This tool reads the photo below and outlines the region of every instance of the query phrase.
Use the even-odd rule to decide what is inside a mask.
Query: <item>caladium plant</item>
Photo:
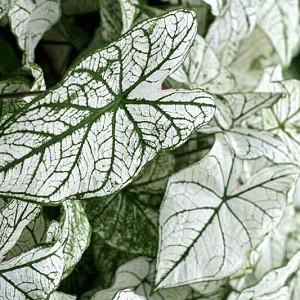
[[[101,300],[221,300],[271,299],[298,300],[300,296],[300,266],[299,191],[300,163],[299,122],[300,72],[296,66],[300,38],[298,0],[196,0],[113,0],[50,0],[0,0],[0,299]]]

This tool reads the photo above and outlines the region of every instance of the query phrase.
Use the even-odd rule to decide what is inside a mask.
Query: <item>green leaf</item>
[[[0,183],[0,194],[18,196],[25,200],[44,202],[58,202],[69,197],[79,197],[88,198],[108,195],[130,183],[148,161],[152,160],[159,151],[172,149],[183,144],[196,129],[208,123],[214,112],[214,105],[211,96],[199,90],[190,91],[182,90],[161,90],[162,83],[183,61],[196,33],[195,14],[184,10],[178,10],[161,17],[148,20],[138,25],[116,42],[102,50],[98,50],[82,60],[68,72],[61,84],[48,92],[45,96],[36,98],[15,115],[0,125]]]
[[[174,169],[174,160],[173,156],[164,154],[158,157],[148,165],[145,168],[138,177],[131,185],[119,192],[104,199],[95,199],[88,202],[86,207],[93,229],[94,234],[100,236],[108,244],[112,247],[122,250],[129,254],[147,255],[153,257],[155,256],[157,249],[157,227],[158,213],[154,208],[159,205],[168,179]],[[158,198],[158,203],[155,202]]]
[[[51,26],[57,22],[60,16],[60,0],[53,0],[49,1],[45,0],[38,0],[34,1],[28,0],[16,0],[15,3],[9,11],[8,14],[12,30],[18,39],[18,43],[20,47],[25,53],[24,57],[24,61],[26,64],[34,61],[34,51],[37,45],[44,34]]]
[[[297,175],[298,170],[290,165],[277,165],[265,168],[245,182],[240,179],[243,174],[242,161],[237,158],[231,149],[219,135],[209,155],[198,163],[172,176],[169,181],[164,201],[160,211],[160,239],[158,255],[156,282],[156,288],[170,287],[204,281],[221,279],[230,276],[242,268],[246,263],[250,250],[254,248],[272,228],[278,224],[282,216],[286,202],[287,194]]]
[[[212,93],[221,94],[229,92],[233,90],[235,83],[233,76],[222,66],[212,49],[200,35],[196,35],[196,37],[189,53],[183,65],[175,72],[171,76],[171,78],[179,82],[185,83],[189,85],[190,87],[195,88],[199,87]]]

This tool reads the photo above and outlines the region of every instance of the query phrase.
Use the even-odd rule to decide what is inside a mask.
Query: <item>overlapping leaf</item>
[[[238,94],[227,94],[216,96],[216,108],[215,120],[218,126],[222,131],[217,128],[217,132],[222,132],[226,137],[233,148],[237,156],[242,159],[256,159],[262,157],[264,157],[274,162],[282,162],[287,161],[290,156],[288,148],[285,145],[274,133],[256,130],[243,125],[243,123],[257,112],[276,103],[282,96],[282,94],[256,93],[248,93]]]
[[[137,26],[115,43],[105,49],[96,51],[91,55],[83,59],[69,71],[61,84],[43,97],[36,98],[21,111],[0,125],[0,140],[0,194],[17,195],[35,201],[56,202],[75,195],[87,198],[111,194],[130,182],[148,161],[154,158],[161,149],[169,149],[181,145],[195,129],[205,125],[214,114],[214,105],[211,96],[200,91],[170,90],[161,90],[162,81],[179,66],[183,61],[196,33],[196,26],[193,13],[183,10],[179,10],[158,18],[150,19]]]
[[[258,244],[265,234],[277,225],[283,213],[288,192],[298,171],[289,165],[278,165],[265,168],[243,184],[240,179],[242,167],[241,162],[224,142],[222,138],[218,137],[209,155],[198,163],[172,176],[168,184],[165,198],[160,211],[160,238],[157,267],[156,288],[169,287],[202,281],[221,279],[232,275],[245,265],[250,250]]]
[[[182,66],[175,72],[171,76],[171,78],[179,82],[185,83],[194,88],[200,87],[212,93],[221,94],[229,92],[234,88],[235,82],[233,77],[221,64],[212,49],[200,35],[196,35],[194,42],[186,59]]]
[[[119,291],[113,298],[113,300],[145,300],[145,298],[140,296],[139,296],[133,292],[129,289],[124,289],[126,290]]]
[[[239,293],[233,293],[229,296],[228,300],[249,300],[253,299],[262,300],[278,299],[289,300],[297,300],[293,296],[293,294],[288,285],[288,283],[293,275],[299,270],[300,266],[300,254],[298,251],[286,265],[280,268],[272,270],[263,277],[259,283],[242,291]]]
[[[299,45],[299,7],[299,0],[267,0],[265,1],[260,1],[260,4],[258,8],[258,24],[268,36],[271,41],[273,45],[276,49],[282,61],[283,65],[287,65],[289,64],[296,49]]]
[[[116,273],[114,285],[110,288],[105,290],[101,290],[95,293],[91,298],[91,300],[107,300],[112,299],[115,294],[120,290],[129,289],[138,295],[143,297],[148,300],[183,300],[187,297],[190,292],[190,288],[188,287],[177,288],[173,289],[169,289],[158,291],[152,294],[151,289],[152,280],[154,275],[154,266],[148,258],[144,257],[138,257],[126,263],[119,268]]]
[[[64,266],[63,253],[64,239],[59,232],[57,223],[52,223],[47,232],[47,243],[10,259],[6,261],[2,261],[0,265],[0,284],[1,296],[8,300],[29,299],[45,299],[58,287],[63,271]]]
[[[227,2],[222,13],[214,22],[210,27],[208,32],[206,38],[212,49],[214,49],[220,57],[223,57],[222,61],[227,65],[233,60],[236,50],[236,48],[239,42],[250,34],[254,28],[256,23],[256,8],[257,0],[232,0]]]
[[[25,52],[25,63],[30,63],[34,61],[34,52],[35,48],[45,32],[54,24],[56,23],[60,16],[60,0],[38,0],[34,1],[28,0],[16,0],[14,4],[8,13],[10,20],[12,30],[17,37],[20,48]]]
[[[100,236],[108,244],[114,248],[134,254],[146,255],[155,257],[157,249],[157,228],[158,214],[156,209],[159,205],[168,179],[174,169],[174,158],[170,155],[165,154],[158,157],[145,168],[134,182],[127,188],[104,199],[95,199],[87,203],[87,211],[95,234]]]

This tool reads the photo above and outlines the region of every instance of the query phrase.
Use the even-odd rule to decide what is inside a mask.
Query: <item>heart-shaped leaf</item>
[[[135,27],[119,40],[103,50],[97,50],[83,59],[68,72],[61,84],[48,92],[45,96],[36,98],[15,115],[0,125],[0,194],[19,196],[26,200],[45,202],[58,202],[69,197],[82,197],[87,198],[111,194],[127,184],[134,178],[147,162],[153,159],[159,151],[174,148],[185,142],[194,130],[206,124],[213,117],[214,105],[211,96],[199,90],[190,91],[182,90],[161,90],[161,86],[165,78],[172,73],[183,62],[196,33],[195,13],[183,10],[171,12],[164,16],[148,20]]]
[[[254,248],[260,241],[279,221],[282,216],[288,192],[296,177],[298,170],[290,165],[278,165],[265,168],[244,183],[240,179],[242,168],[242,161],[237,158],[231,148],[226,144],[221,136],[217,136],[215,143],[209,155],[198,163],[172,176],[169,181],[164,201],[161,207],[159,225],[160,223],[160,239],[158,255],[156,283],[156,288],[169,287],[209,280],[215,280],[225,278],[233,274],[245,265],[250,250]]]

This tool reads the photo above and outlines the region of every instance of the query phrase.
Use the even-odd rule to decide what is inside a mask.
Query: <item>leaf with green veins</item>
[[[226,57],[227,52],[229,52],[233,50],[242,39],[250,35],[254,28],[256,23],[256,4],[257,0],[232,0],[227,2],[222,13],[219,17],[218,16],[210,27],[207,34],[206,39],[212,49],[214,49],[219,57]],[[226,59],[226,66],[233,59]]]
[[[12,30],[17,37],[19,46],[24,52],[24,58],[25,64],[30,63],[34,61],[34,50],[45,32],[50,29],[51,26],[57,22],[60,16],[60,0],[38,0],[34,1],[28,0],[17,0],[8,13]]]
[[[100,236],[104,239],[106,243],[115,248],[129,253],[142,255],[155,256],[157,248],[157,223],[158,215],[155,210],[147,206],[137,198],[140,195],[124,191],[122,191],[103,200],[95,199],[88,204],[88,210],[94,215],[91,222],[94,234]]]
[[[157,249],[157,239],[158,241],[157,230],[158,214],[155,209],[160,205],[167,182],[168,178],[174,170],[175,163],[174,158],[171,154],[164,154],[159,156],[153,161],[149,163],[139,175],[134,182],[126,188],[104,199],[95,199],[86,203],[86,210],[93,229],[94,234],[101,237],[110,246],[130,254],[146,255],[151,257],[155,257]]]
[[[237,156],[242,159],[257,159],[261,157],[265,157],[270,161],[282,163],[292,159],[286,146],[275,134],[269,132],[261,131],[250,128],[245,128],[243,123],[257,112],[263,109],[271,106],[279,100],[282,96],[282,94],[259,93],[250,93],[238,94],[227,94],[216,96],[215,100],[216,104],[215,122],[221,130],[216,129],[216,132],[222,132],[226,137],[233,148]]]
[[[22,233],[14,247],[9,250],[8,255],[10,257],[18,256],[19,255],[24,252],[31,250],[33,248],[45,243],[47,235],[47,230],[50,225],[49,220],[46,219],[43,212],[43,209],[41,209],[41,213],[23,229]]]
[[[217,123],[219,127],[225,130],[241,125],[244,120],[248,119],[252,115],[264,108],[270,107],[279,100],[282,96],[282,94],[278,93],[232,93],[231,94],[217,95],[215,97],[216,109],[215,118]]]
[[[148,258],[144,257],[138,257],[124,264],[120,267],[118,269],[115,276],[115,281],[111,288],[103,290],[97,292],[92,295],[91,300],[107,300],[112,299],[115,294],[120,290],[129,289],[148,300],[185,300],[189,293],[191,289],[188,287],[184,287],[171,289],[167,289],[160,291],[151,294],[151,285],[154,274],[154,265]]]
[[[273,269],[279,268],[285,264],[287,260],[292,256],[287,256],[287,247],[288,237],[291,231],[295,216],[294,213],[294,209],[292,205],[289,205],[285,211],[283,216],[278,226],[271,231],[266,237],[262,243],[253,251],[253,258],[251,262],[251,266],[249,268],[241,278],[233,278],[230,283],[234,290],[242,290],[256,284],[260,281],[263,276]],[[293,255],[300,249],[298,247],[297,251],[293,252]]]
[[[291,61],[292,57],[295,53],[296,49],[299,45],[299,29],[300,31],[299,22],[299,0],[267,0],[261,2],[258,9],[258,25],[268,36],[278,53],[282,61],[282,65],[288,65]]]
[[[5,295],[5,299],[9,300],[34,299],[46,299],[58,286],[63,272],[64,264],[63,256],[64,240],[64,236],[59,233],[58,223],[52,223],[47,232],[47,238],[46,243],[10,259],[0,263],[0,285],[1,295]]]
[[[138,0],[118,0],[114,1],[106,0],[99,0],[101,20],[102,22],[101,30],[101,34],[105,41],[113,41],[119,38],[121,34],[123,34],[129,30],[132,26],[136,16],[138,13]]]
[[[171,75],[171,78],[179,82],[185,83],[192,88],[202,88],[212,93],[221,94],[229,92],[234,89],[235,83],[234,78],[221,64],[212,49],[200,35],[196,35],[196,37],[188,55],[185,61],[178,70]]]
[[[143,297],[139,296],[135,293],[133,292],[129,289],[125,289],[125,290],[118,291],[115,296],[114,296],[112,300],[147,300]]]
[[[174,149],[184,143],[195,130],[207,124],[214,114],[214,105],[211,96],[199,90],[190,91],[182,90],[161,90],[162,83],[183,61],[196,33],[195,14],[184,10],[178,10],[157,18],[150,19],[136,26],[119,40],[103,50],[97,50],[82,60],[68,72],[61,84],[41,97],[36,98],[15,115],[0,125],[0,183],[0,194],[18,196],[25,200],[54,203],[70,197],[88,198],[105,196],[115,192],[132,181],[146,163],[154,158],[160,150]]]
[[[299,271],[300,265],[300,252],[297,252],[288,262],[285,266],[272,270],[265,275],[257,284],[251,287],[245,289],[240,292],[234,292],[229,296],[228,300],[249,300],[253,299],[262,300],[269,300],[278,298],[281,299],[292,299],[290,291],[288,284],[292,276]]]
[[[40,208],[39,205],[25,202],[17,200],[12,199],[7,201],[0,209],[0,261],[4,259],[6,254],[17,242],[23,230],[31,221],[35,219],[40,212]]]
[[[65,260],[63,278],[69,275],[75,266],[79,261],[83,253],[87,248],[90,242],[91,230],[87,217],[83,208],[79,201],[67,201],[63,202],[65,214],[65,218],[68,218],[68,226],[64,228],[67,232],[67,236],[63,252],[64,262]]]
[[[237,158],[230,147],[226,144],[222,137],[218,136],[209,155],[198,163],[172,176],[169,181],[165,197],[160,212],[160,238],[158,256],[156,282],[156,288],[170,287],[204,281],[223,279],[233,274],[245,265],[249,253],[281,219],[286,202],[287,194],[293,183],[298,172],[296,168],[287,164],[268,167],[257,173],[245,183],[239,182],[242,170],[242,161]]]
[[[266,90],[284,93],[280,100],[269,109],[264,111],[263,114],[264,129],[278,135],[287,146],[291,155],[297,160],[298,160],[300,153],[299,133],[300,113],[300,81],[294,80],[287,80],[279,82],[275,81],[270,82],[264,81],[268,79],[268,73],[260,84],[257,90]]]

